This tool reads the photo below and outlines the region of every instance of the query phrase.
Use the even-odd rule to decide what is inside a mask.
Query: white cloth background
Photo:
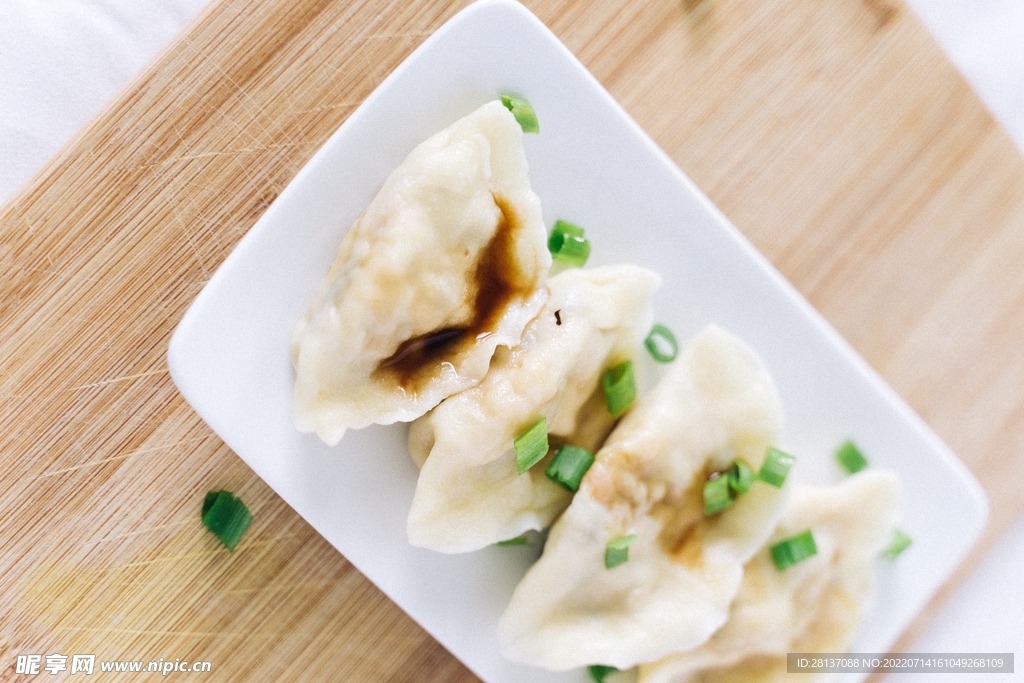
[[[0,0],[0,203],[6,202],[92,117],[176,35],[205,6],[205,0]],[[908,0],[1020,149],[1024,151],[1024,0]],[[1024,652],[1024,516],[1004,534],[912,647],[917,652]],[[1024,680],[1024,674],[956,674],[952,680],[961,683]],[[921,673],[887,678],[922,683]]]
[[[207,0],[0,0],[0,204],[10,198],[91,118],[176,35],[178,31],[204,7]]]

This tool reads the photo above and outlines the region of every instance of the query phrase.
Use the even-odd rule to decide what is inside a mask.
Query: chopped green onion
[[[210,491],[206,494],[202,508],[201,517],[203,524],[220,539],[223,544],[232,552],[235,548],[250,525],[253,518],[251,513],[245,504],[233,494],[225,489],[218,491]]]
[[[522,474],[544,457],[548,449],[548,439],[545,416],[541,418],[522,434],[514,440],[514,447],[516,455],[516,462],[518,474]]]
[[[524,98],[512,95],[502,94],[501,99],[504,106],[512,113],[516,120],[520,125],[524,133],[539,133],[539,124],[534,110],[529,101]]]
[[[612,673],[619,671],[617,668],[605,665],[589,665],[588,671],[592,679],[597,683],[604,683],[607,676]]]
[[[794,456],[788,454],[773,447],[768,447],[766,451],[764,460],[758,474],[758,478],[776,487],[782,487],[790,469],[795,460]]]
[[[585,238],[583,228],[560,219],[555,223],[548,241],[548,247],[553,259],[565,264],[582,267],[586,262],[590,254],[591,246],[589,240]]]
[[[209,490],[205,496],[203,505],[201,513],[201,516],[205,516],[214,503],[221,491],[217,491]]]
[[[817,548],[812,533],[809,529],[801,533],[774,544],[770,547],[770,554],[777,569],[781,571],[817,554]]]
[[[711,516],[731,506],[735,501],[737,496],[747,492],[751,487],[756,476],[749,466],[742,460],[736,459],[727,470],[712,473],[704,485],[703,490],[704,510],[705,516]]]
[[[852,441],[846,440],[837,450],[835,454],[842,467],[850,474],[855,473],[867,467],[868,463],[862,453]]]
[[[583,477],[595,460],[594,455],[585,449],[571,445],[563,445],[558,451],[545,472],[548,478],[572,492],[577,491]]]
[[[666,363],[670,362],[676,358],[678,351],[678,343],[673,333],[666,326],[659,324],[655,324],[644,341],[646,347],[654,360],[660,363]]]
[[[524,533],[516,537],[497,542],[496,545],[505,547],[510,546],[523,546],[529,544],[529,539],[526,533]]]
[[[631,361],[627,360],[606,371],[602,377],[602,383],[606,398],[607,409],[611,415],[617,417],[625,413],[635,400],[636,390]]]
[[[896,528],[893,531],[893,536],[890,545],[881,553],[881,557],[890,561],[893,560],[911,545],[912,541],[911,537],[905,532],[900,529]]]
[[[704,512],[706,516],[710,516],[730,506],[735,502],[729,484],[729,476],[717,473],[703,485]]]
[[[737,494],[746,493],[751,486],[755,478],[755,474],[745,462],[737,459],[733,463],[728,472],[728,479],[729,487]]]
[[[606,569],[611,569],[620,566],[628,561],[628,551],[629,545],[638,540],[638,536],[634,534],[630,534],[609,541],[606,545],[604,561]]]

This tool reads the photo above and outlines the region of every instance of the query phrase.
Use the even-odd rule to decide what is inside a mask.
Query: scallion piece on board
[[[201,513],[201,516],[205,516],[216,500],[221,491],[217,491],[209,490],[205,496],[203,505]]]
[[[729,476],[726,474],[718,474],[704,483],[703,491],[704,511],[706,516],[711,516],[730,506],[734,503],[733,495],[729,485]]]
[[[206,494],[202,508],[201,517],[203,524],[220,539],[229,551],[233,551],[252,522],[253,517],[246,505],[232,493],[226,490],[210,491]]]
[[[529,537],[525,533],[516,537],[497,542],[496,545],[504,547],[509,546],[523,546],[529,544]]]
[[[737,494],[739,494],[747,492],[755,479],[755,474],[747,464],[741,460],[735,460],[727,473],[729,488]]]
[[[655,324],[644,341],[645,345],[653,359],[660,363],[668,363],[675,359],[678,353],[678,343],[673,333],[665,326],[661,324]]]
[[[627,360],[606,371],[602,377],[602,383],[606,398],[607,409],[612,416],[618,417],[625,413],[632,404],[636,396],[636,389],[631,360]]]
[[[546,426],[546,418],[542,417],[522,434],[514,440],[514,448],[516,455],[516,462],[518,474],[522,474],[544,457],[548,449],[548,436]]]
[[[583,477],[595,460],[594,455],[583,448],[571,445],[563,445],[558,451],[545,472],[548,478],[572,492],[577,491]]]
[[[504,106],[512,113],[516,120],[520,125],[524,133],[539,133],[539,123],[533,107],[527,99],[513,95],[501,94],[501,100]]]
[[[838,448],[835,455],[842,467],[850,474],[855,473],[867,467],[868,463],[862,453],[852,441],[847,440]]]
[[[893,536],[890,544],[881,554],[882,558],[892,561],[912,544],[912,538],[905,532],[900,529],[896,528],[893,531]]]
[[[770,554],[777,569],[781,571],[817,554],[817,548],[812,533],[809,529],[801,533],[783,540],[770,546]]]
[[[788,454],[773,447],[768,447],[766,451],[763,463],[758,474],[758,478],[776,487],[782,487],[790,469],[795,460],[794,456]]]
[[[638,536],[634,534],[630,534],[609,541],[606,545],[604,561],[606,569],[612,569],[621,565],[628,561],[628,551],[629,545],[638,540]]]
[[[586,262],[590,254],[591,246],[589,240],[585,237],[583,228],[560,219],[555,223],[548,241],[548,247],[553,259],[563,264],[582,267]]]
[[[604,683],[607,676],[612,673],[619,671],[617,668],[605,665],[589,665],[588,671],[592,679],[597,683]]]

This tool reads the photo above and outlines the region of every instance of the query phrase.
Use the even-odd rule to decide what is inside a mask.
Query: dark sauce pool
[[[499,210],[499,218],[495,233],[482,251],[472,276],[473,285],[470,290],[472,317],[466,324],[441,328],[411,338],[401,343],[390,356],[380,361],[374,374],[376,378],[389,377],[404,389],[415,391],[420,384],[434,378],[443,363],[455,357],[479,338],[489,335],[511,302],[527,298],[536,285],[535,280],[524,273],[516,256],[516,241],[523,227],[522,221],[508,201],[497,195],[492,196]]]

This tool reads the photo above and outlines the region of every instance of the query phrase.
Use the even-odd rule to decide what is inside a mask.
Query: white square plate
[[[167,357],[172,376],[188,402],[244,461],[366,576],[485,681],[587,681],[584,671],[552,674],[511,664],[499,656],[494,627],[517,581],[533,558],[528,548],[492,548],[462,556],[448,556],[410,547],[404,527],[418,472],[406,453],[404,426],[376,427],[349,432],[334,449],[294,429],[291,413],[293,374],[289,357],[289,338],[345,233],[395,167],[417,143],[505,91],[528,96],[538,113],[542,133],[525,139],[532,184],[541,199],[547,226],[560,217],[584,225],[595,248],[591,263],[629,262],[655,269],[665,280],[655,300],[657,319],[670,325],[682,341],[708,322],[717,322],[755,346],[776,380],[788,419],[781,446],[799,456],[795,477],[825,483],[841,476],[830,454],[844,438],[854,437],[876,467],[897,469],[906,483],[902,525],[915,542],[894,565],[880,564],[880,598],[861,629],[855,651],[884,652],[968,552],[983,528],[988,509],[980,487],[954,455],[692,184],[556,38],[533,15],[512,0],[480,0],[449,21],[397,68],[311,159],[211,278],[175,331]]]

